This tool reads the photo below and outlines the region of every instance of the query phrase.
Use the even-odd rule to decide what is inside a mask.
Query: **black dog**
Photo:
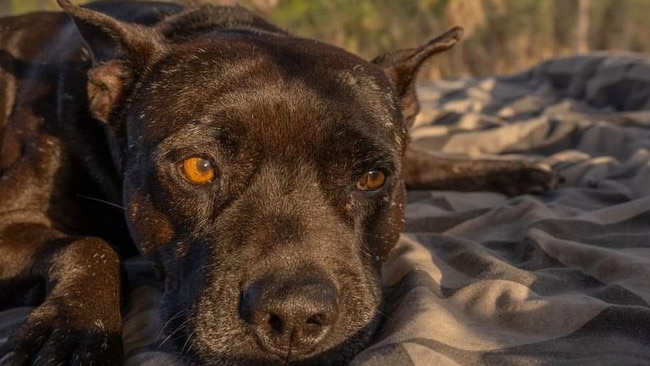
[[[190,337],[186,360],[206,364],[340,363],[350,359],[368,344],[379,323],[381,265],[398,238],[403,222],[405,186],[466,190],[491,189],[513,194],[544,191],[555,183],[551,171],[531,163],[444,160],[414,152],[408,146],[407,130],[419,110],[414,85],[418,69],[430,56],[453,47],[461,34],[456,28],[420,47],[388,53],[369,63],[334,46],[292,36],[243,9],[209,6],[184,7],[162,3],[96,3],[84,8],[59,0],[66,13],[39,13],[0,20],[0,309],[28,303],[38,306],[0,350],[3,365],[115,365],[121,363],[120,260],[139,252],[153,263],[164,284],[164,316],[174,324],[181,344]]]

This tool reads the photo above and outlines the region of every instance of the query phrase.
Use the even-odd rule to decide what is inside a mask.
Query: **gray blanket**
[[[551,164],[567,181],[556,191],[542,196],[507,197],[490,193],[410,192],[407,216],[407,227],[399,245],[385,267],[385,282],[388,289],[390,319],[376,344],[357,358],[356,365],[483,365],[562,365],[650,365],[650,60],[633,56],[594,55],[548,61],[529,71],[515,76],[439,82],[421,88],[425,109],[413,134],[418,145],[450,154],[465,154],[478,157],[493,154],[524,154]]]
[[[406,230],[383,270],[387,301],[387,320],[374,344],[354,359],[353,365],[644,365],[650,365],[650,116],[650,60],[640,56],[595,54],[586,56],[550,60],[525,73],[512,76],[435,82],[420,87],[423,110],[412,133],[418,146],[450,155],[505,158],[532,157],[552,165],[566,180],[557,191],[541,196],[508,197],[487,192],[409,191]],[[135,280],[125,321],[124,337],[129,365],[177,365],[173,356],[155,345],[162,342],[156,304],[159,292],[147,283],[147,265],[135,260],[128,265]],[[28,309],[16,309],[0,313],[0,328],[17,324]]]

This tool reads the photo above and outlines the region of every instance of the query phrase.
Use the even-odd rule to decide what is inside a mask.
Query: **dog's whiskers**
[[[196,331],[197,330],[194,330],[188,335],[181,349],[181,353],[189,352],[191,349],[193,345],[193,340],[191,340],[194,335],[195,335]],[[185,349],[188,344],[189,344],[189,346],[187,350]]]
[[[98,202],[106,204],[113,207],[118,208],[122,210],[126,210],[125,207],[118,204],[112,203],[112,202],[97,198],[83,195],[79,194],[76,194],[76,196],[82,198]]]
[[[164,339],[158,346],[158,348],[160,348],[170,339],[178,332],[184,328],[190,320],[189,318],[182,323]]]
[[[168,319],[159,332],[156,338],[156,340],[159,340],[161,336],[164,332],[166,328],[170,325],[172,321],[179,317],[183,314],[184,310],[180,310]]]

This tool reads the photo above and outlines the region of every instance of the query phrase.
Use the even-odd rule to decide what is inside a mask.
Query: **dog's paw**
[[[0,347],[0,366],[47,365],[70,365],[81,366],[86,365],[105,366],[122,365],[122,348],[121,335],[119,331],[110,331],[105,323],[109,321],[96,316],[92,321],[84,320],[79,316],[71,316],[69,308],[63,308],[46,301],[29,315],[23,324],[10,337],[5,344]],[[89,314],[98,309],[76,309]]]
[[[508,195],[513,196],[525,194],[540,194],[556,188],[563,180],[560,176],[555,173],[548,165],[531,162],[522,162],[512,171],[506,172],[495,179],[497,187],[499,191]]]

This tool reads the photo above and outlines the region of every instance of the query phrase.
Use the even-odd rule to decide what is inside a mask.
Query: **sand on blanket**
[[[587,365],[600,364],[637,365],[650,363],[650,114],[650,60],[639,55],[593,54],[550,60],[526,72],[512,76],[442,81],[420,86],[422,111],[411,134],[419,147],[444,154],[506,159],[526,157],[541,160],[553,166],[566,180],[556,191],[540,196],[509,197],[488,192],[462,193],[450,191],[411,191],[408,196],[407,227],[384,269],[387,319],[374,344],[354,359],[353,365]],[[146,264],[136,260],[129,264],[130,273],[136,278],[125,320],[124,338],[128,365],[174,365],[179,363],[169,352],[156,346],[162,341],[157,309],[158,289],[148,284]],[[0,312],[0,338],[25,315],[26,308]]]

